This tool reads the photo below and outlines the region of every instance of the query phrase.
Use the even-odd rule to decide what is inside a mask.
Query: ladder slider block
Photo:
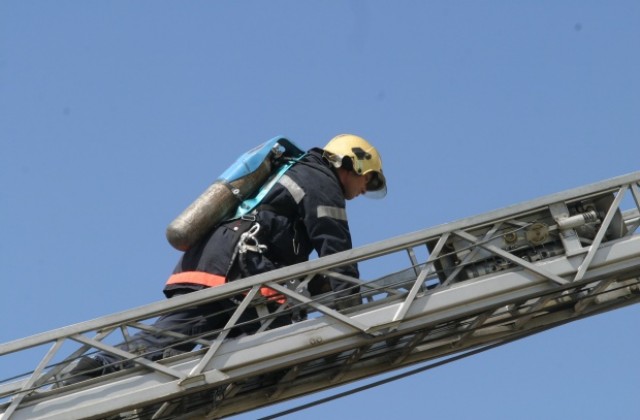
[[[179,386],[184,389],[188,389],[192,388],[199,387],[224,381],[229,379],[229,376],[225,374],[219,370],[215,369],[203,373],[188,377],[183,380],[179,382]]]

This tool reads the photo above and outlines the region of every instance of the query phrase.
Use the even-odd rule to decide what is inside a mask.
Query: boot
[[[61,375],[62,379],[62,385],[66,386],[100,376],[104,373],[103,364],[98,360],[86,356],[81,358],[63,370]]]

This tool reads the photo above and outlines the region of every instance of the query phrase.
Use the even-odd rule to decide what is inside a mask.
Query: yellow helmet
[[[366,140],[358,136],[350,134],[340,134],[329,141],[325,147],[323,148],[325,152],[324,156],[336,167],[342,167],[344,157],[349,157],[353,170],[359,175],[374,174],[367,186],[367,192],[365,196],[376,198],[381,198],[385,196],[387,191],[386,180],[383,174],[381,157],[378,151]]]

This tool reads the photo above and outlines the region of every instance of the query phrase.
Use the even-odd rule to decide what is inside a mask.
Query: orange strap
[[[286,297],[272,289],[268,287],[261,287],[260,292],[262,296],[266,297],[269,301],[278,303],[279,304],[284,304],[286,301]]]
[[[170,276],[166,284],[168,285],[175,284],[185,284],[183,283],[196,284],[211,287],[219,286],[225,284],[226,280],[224,276],[216,275],[199,271],[187,271],[175,274]]]
[[[180,273],[174,274],[170,276],[166,284],[168,285],[177,284],[196,284],[210,287],[214,287],[222,285],[226,283],[226,280],[224,276],[216,275],[199,271],[186,271]],[[285,297],[269,287],[262,287],[259,292],[269,300],[280,304],[285,303],[286,299]]]

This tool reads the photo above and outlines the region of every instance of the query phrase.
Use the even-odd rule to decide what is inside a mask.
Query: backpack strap
[[[275,184],[276,184],[285,173],[289,169],[307,154],[303,154],[297,157],[287,159],[268,180],[260,189],[257,194],[253,197],[245,200],[240,203],[234,216],[230,220],[241,218],[249,213],[257,207]]]

